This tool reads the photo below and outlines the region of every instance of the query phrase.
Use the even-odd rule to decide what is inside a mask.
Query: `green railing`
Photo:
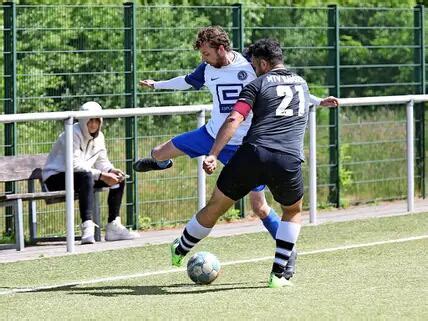
[[[188,90],[184,92],[141,90],[136,86],[139,79],[166,79],[191,72],[200,61],[200,54],[191,48],[197,31],[202,26],[221,25],[231,34],[234,49],[240,51],[246,45],[262,37],[276,37],[283,46],[287,65],[307,79],[312,93],[322,96],[352,97],[424,93],[426,88],[424,7],[419,5],[413,8],[343,8],[335,6],[322,7],[198,6],[144,6],[127,3],[119,5],[21,5],[2,3],[2,53],[0,62],[3,68],[1,100],[4,106],[4,113],[69,110],[77,109],[85,100],[97,100],[106,108],[184,105],[211,102],[209,91]],[[405,198],[406,190],[404,149],[405,145],[404,110],[387,105],[383,108],[351,107],[318,111],[318,198],[321,206],[337,206]],[[180,157],[170,171],[135,175],[130,167],[136,158],[149,154],[151,148],[175,135],[196,127],[194,116],[172,115],[110,120],[106,121],[105,131],[111,160],[132,175],[127,185],[126,202],[122,213],[129,225],[150,224],[165,225],[186,220],[197,208],[196,181],[196,161]],[[0,126],[0,142],[4,155],[46,153],[62,129],[61,123],[45,122],[39,123]],[[425,107],[421,105],[415,109],[416,125],[416,186],[419,195],[425,195]],[[41,235],[61,234],[64,229],[63,206],[46,206],[40,202]],[[0,214],[0,231],[6,231],[11,224],[9,209]],[[0,187],[2,192],[25,188],[18,184]],[[215,182],[215,176],[208,179],[210,189]]]

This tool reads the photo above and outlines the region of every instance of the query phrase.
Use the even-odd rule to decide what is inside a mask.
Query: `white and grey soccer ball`
[[[208,252],[198,252],[192,256],[188,262],[187,267],[187,273],[191,280],[197,284],[209,284],[213,282],[217,277],[220,271],[221,267],[220,263],[216,256]]]

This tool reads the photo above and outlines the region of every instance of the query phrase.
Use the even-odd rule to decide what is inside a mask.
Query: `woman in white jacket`
[[[74,188],[79,196],[79,208],[82,221],[81,227],[82,233],[81,244],[95,244],[94,235],[95,225],[92,220],[94,204],[94,188],[111,187],[108,197],[109,213],[105,239],[111,241],[136,238],[136,234],[130,231],[121,224],[119,213],[125,185],[125,175],[120,169],[116,169],[108,159],[104,136],[101,130],[102,118],[83,118],[73,125],[73,152]],[[43,170],[42,175],[45,185],[49,191],[65,190],[65,135],[63,131],[53,146]],[[80,111],[101,111],[101,106],[97,103],[92,101],[81,105]]]

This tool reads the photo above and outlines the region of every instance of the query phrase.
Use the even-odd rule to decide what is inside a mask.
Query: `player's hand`
[[[117,174],[110,172],[102,172],[100,176],[100,180],[107,184],[107,185],[112,186],[117,184],[121,182],[120,176],[117,175]]]
[[[339,105],[339,101],[336,97],[332,96],[330,96],[325,98],[320,102],[320,106],[329,107],[338,107]]]
[[[139,84],[143,89],[144,87],[154,89],[154,85],[155,81],[150,79],[146,80],[141,80],[140,79]]]
[[[203,168],[206,173],[210,175],[216,170],[217,164],[217,157],[213,155],[208,155],[203,162]]]

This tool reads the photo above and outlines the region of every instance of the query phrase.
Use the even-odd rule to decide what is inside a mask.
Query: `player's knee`
[[[266,202],[261,202],[263,203],[258,202],[250,205],[252,205],[252,207],[253,213],[262,219],[268,216],[269,212],[270,212],[270,208],[267,204]]]
[[[302,203],[302,199],[299,200],[293,204],[285,206],[283,205],[281,206],[283,211],[283,220],[290,221],[299,222],[301,221]]]
[[[258,217],[262,219],[266,217],[269,214],[270,208],[268,205],[264,196],[258,195],[258,193],[251,193],[250,196],[250,203],[254,214],[258,216]]]

